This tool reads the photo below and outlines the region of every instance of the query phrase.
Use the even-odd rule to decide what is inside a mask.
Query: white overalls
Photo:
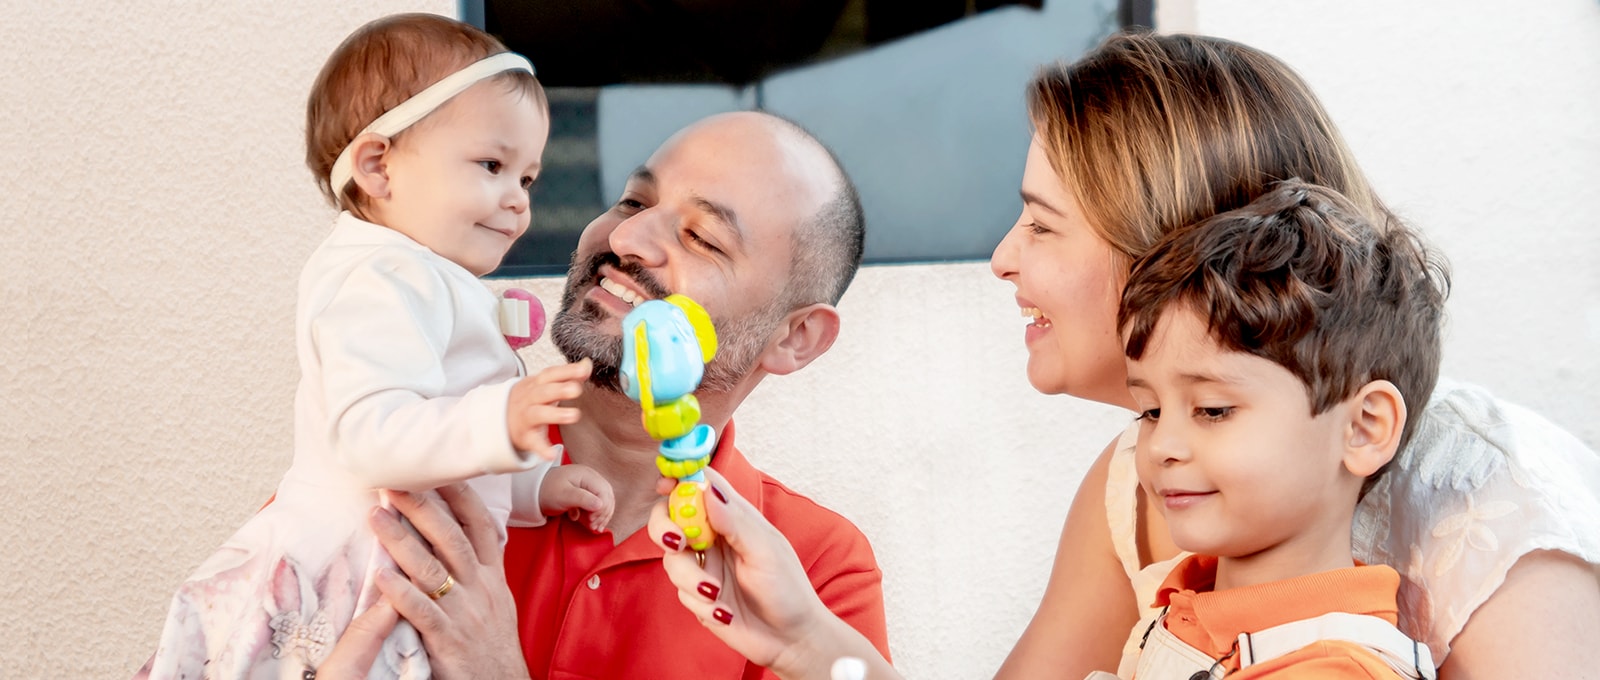
[[[1312,618],[1286,623],[1253,633],[1241,633],[1233,651],[1221,659],[1215,659],[1177,638],[1164,625],[1165,615],[1158,616],[1147,630],[1132,680],[1205,680],[1226,675],[1221,662],[1236,654],[1241,669],[1286,655],[1320,641],[1336,640],[1353,643],[1364,648],[1385,662],[1400,676],[1414,680],[1435,680],[1436,674],[1429,648],[1411,639],[1386,620],[1372,616],[1335,612]],[[1087,680],[1113,680],[1120,676],[1096,670]]]

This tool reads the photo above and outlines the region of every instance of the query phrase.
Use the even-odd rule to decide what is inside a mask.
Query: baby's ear
[[[388,180],[386,169],[386,155],[393,145],[389,137],[369,132],[357,136],[350,144],[350,151],[352,163],[352,179],[362,192],[369,197],[375,199],[385,198],[389,195]],[[342,193],[340,187],[335,187],[335,194]]]
[[[1376,472],[1392,459],[1398,448],[1407,418],[1407,407],[1398,387],[1386,380],[1377,380],[1366,384],[1343,404],[1349,417],[1347,428],[1343,464],[1354,475],[1365,478]]]

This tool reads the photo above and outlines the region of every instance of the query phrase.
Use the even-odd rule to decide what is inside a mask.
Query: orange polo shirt
[[[1166,628],[1180,640],[1217,659],[1231,652],[1240,634],[1335,612],[1375,616],[1396,624],[1399,574],[1388,566],[1356,566],[1252,586],[1214,591],[1217,557],[1196,555],[1181,562],[1170,574],[1157,593],[1155,606],[1168,606]],[[1339,641],[1322,641],[1284,656],[1240,670],[1236,655],[1224,661],[1230,680],[1248,680],[1258,678],[1289,678],[1318,680],[1400,678],[1386,663],[1360,645]]]
[[[672,680],[777,678],[734,652],[708,631],[682,605],[660,562],[662,554],[642,529],[616,545],[610,531],[596,533],[562,515],[537,528],[510,528],[505,557],[507,578],[516,601],[523,652],[533,679],[559,680],[642,678]],[[731,422],[723,431],[711,464],[789,540],[822,600],[833,612],[858,630],[887,657],[888,651],[880,572],[867,539],[849,520],[800,495],[753,467],[734,445],[734,428]],[[561,443],[559,431],[551,427],[551,443]]]

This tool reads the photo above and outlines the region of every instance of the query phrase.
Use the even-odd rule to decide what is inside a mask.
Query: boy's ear
[[[829,349],[837,337],[840,326],[840,319],[835,307],[824,303],[816,303],[790,312],[785,318],[784,324],[764,352],[760,361],[761,368],[769,374],[786,375],[799,370]]]
[[[393,145],[389,137],[369,132],[357,136],[351,143],[352,179],[364,194],[373,199],[387,198],[389,193],[388,178],[386,172],[386,155]],[[335,193],[342,193],[336,186]]]
[[[1398,388],[1386,379],[1367,383],[1345,402],[1349,418],[1343,464],[1348,471],[1360,478],[1370,476],[1391,460],[1397,451],[1407,417],[1407,406]]]

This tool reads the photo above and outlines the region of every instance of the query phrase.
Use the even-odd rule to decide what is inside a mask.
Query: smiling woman
[[[1015,285],[1017,302],[1025,315],[1035,319],[1025,330],[1025,340],[1030,349],[1027,376],[1034,389],[1044,393],[1067,393],[1132,408],[1126,388],[1120,385],[1122,348],[1116,325],[1116,310],[1127,260],[1094,231],[1077,199],[1053,169],[1037,139],[1029,147],[1022,182],[1022,214],[995,249],[990,264],[994,275]],[[1047,343],[1052,349],[1034,348]]]

